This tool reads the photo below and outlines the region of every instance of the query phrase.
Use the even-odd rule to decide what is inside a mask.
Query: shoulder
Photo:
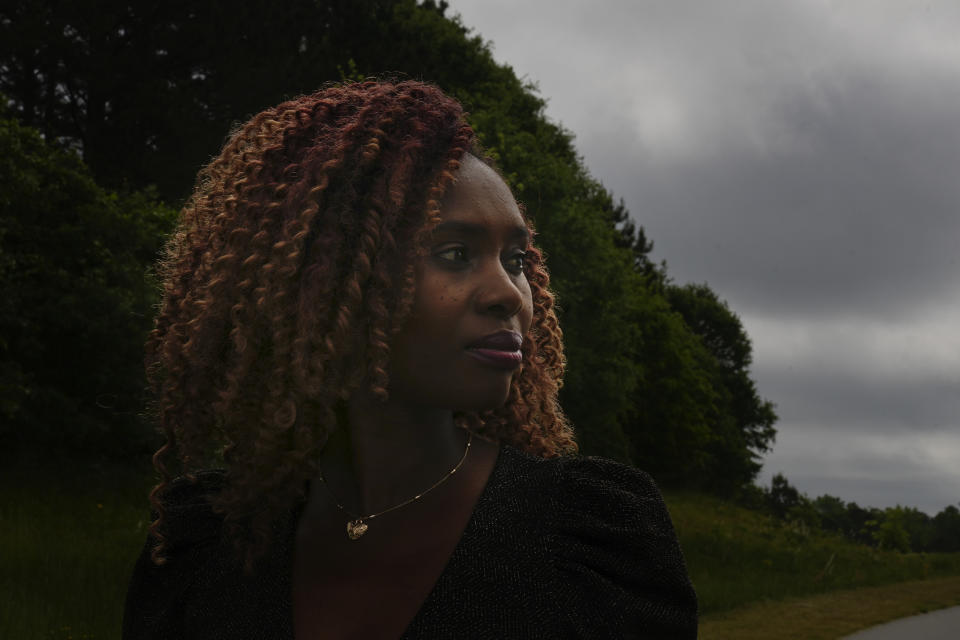
[[[595,636],[601,629],[613,635],[634,632],[650,638],[696,638],[696,599],[669,514],[656,484],[649,475],[635,468],[605,458],[572,456],[540,461],[522,453],[520,465],[527,468],[527,474],[542,485],[533,489],[553,496],[554,512],[552,532],[554,565],[559,575],[558,588],[564,629],[576,637]]]
[[[188,476],[180,476],[171,481],[160,496],[163,510],[163,521],[161,530],[165,539],[166,556],[169,564],[189,555],[199,547],[203,547],[219,541],[223,522],[223,517],[215,512],[212,505],[212,498],[222,490],[225,484],[225,472],[221,470],[198,471]],[[144,551],[146,555],[156,545],[157,540],[152,534],[148,534]],[[157,511],[151,511],[151,520],[156,520],[158,515]]]
[[[651,476],[641,470],[606,458],[574,456],[560,459],[559,483],[560,487],[559,519],[569,527],[618,531],[632,534],[647,544],[676,541],[676,537],[670,517],[659,490]]]
[[[223,489],[225,481],[225,472],[221,470],[198,471],[190,476],[182,476],[173,480],[162,496],[165,524],[164,529],[169,548],[173,550],[219,539],[223,518],[214,512],[210,499]]]
[[[527,492],[540,496],[540,500],[553,502],[556,523],[565,529],[608,529],[640,526],[647,535],[657,538],[676,539],[671,520],[656,484],[648,474],[638,469],[606,458],[590,456],[566,456],[554,458],[540,458],[506,445],[503,449],[503,466],[515,486],[524,487]]]
[[[190,477],[180,477],[170,483],[163,495],[164,525],[163,530],[167,541],[164,555],[166,560],[161,566],[153,562],[151,555],[157,541],[153,535],[149,535],[134,566],[128,587],[123,618],[123,636],[125,640],[144,638],[179,637],[184,633],[180,626],[185,595],[194,583],[199,571],[212,555],[212,548],[220,542],[222,518],[213,511],[209,498],[221,490],[224,484],[224,471],[201,471]]]

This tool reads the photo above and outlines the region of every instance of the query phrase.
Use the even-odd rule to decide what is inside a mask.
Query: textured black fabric
[[[603,458],[575,457],[542,460],[505,445],[459,543],[436,584],[401,638],[405,639],[622,638],[696,639],[696,600],[667,510],[652,479],[642,472]],[[291,577],[293,540],[299,509],[277,524],[277,542],[252,579],[244,577],[229,548],[220,540],[220,520],[211,512],[205,496],[223,486],[221,472],[204,472],[197,485],[177,481],[169,494],[169,520],[174,543],[165,566],[151,564],[149,539],[135,567],[128,592],[123,627],[125,640],[188,638],[292,639]]]

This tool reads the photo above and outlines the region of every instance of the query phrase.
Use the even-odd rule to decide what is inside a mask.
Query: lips
[[[471,349],[487,349],[503,351],[518,351],[521,347],[523,339],[521,335],[515,331],[503,330],[484,337],[467,346]]]
[[[515,331],[503,330],[484,337],[468,345],[467,350],[468,354],[484,364],[499,369],[510,370],[518,368],[522,361],[522,355],[520,349],[523,339],[521,335]]]

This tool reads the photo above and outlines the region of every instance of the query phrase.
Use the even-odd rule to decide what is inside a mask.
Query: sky
[[[779,434],[757,482],[765,484],[779,471],[810,498],[826,493],[869,507],[914,506],[932,515],[960,500],[960,163],[960,3],[871,0],[703,0],[450,0],[449,10],[491,45],[496,59],[536,86],[548,103],[547,116],[570,130],[590,172],[621,199],[654,243],[653,259],[667,261],[669,274],[677,283],[706,282],[739,315],[754,346],[753,375],[761,395],[777,404]]]

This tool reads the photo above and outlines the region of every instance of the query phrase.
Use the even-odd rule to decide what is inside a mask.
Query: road
[[[960,605],[920,615],[899,619],[892,622],[870,628],[845,637],[841,640],[956,640],[960,635]]]

